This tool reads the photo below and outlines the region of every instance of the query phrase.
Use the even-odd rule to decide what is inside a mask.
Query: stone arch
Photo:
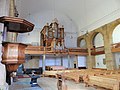
[[[120,43],[120,38],[117,37],[120,35],[120,24],[119,24],[113,29],[112,33],[111,37],[112,35],[112,44],[119,43]],[[117,52],[113,54],[116,65],[116,68],[119,69],[120,67],[120,59],[119,61],[120,57],[120,52]]]
[[[91,41],[90,39],[91,47],[93,47],[95,46],[95,48],[99,47],[104,46],[104,35],[102,31],[104,31],[100,29],[102,29],[103,28],[98,29],[101,30],[101,31],[97,31],[91,34],[91,39],[90,37]],[[94,68],[106,68],[105,59],[105,54],[99,54],[91,57],[93,58],[91,59],[94,59]]]
[[[112,33],[112,39],[113,41],[111,42],[115,43],[119,43],[120,41],[120,39],[118,37],[120,34],[120,24],[116,26]]]
[[[81,38],[80,41],[79,46],[82,48],[87,48],[86,40],[83,38]]]
[[[113,44],[113,40],[112,36],[113,32],[115,29],[120,23],[120,19],[118,19],[108,24],[107,25],[107,32],[109,32],[108,35],[109,33],[109,37],[111,41],[109,42],[112,44]]]
[[[85,38],[85,35],[81,35],[83,36],[78,37],[77,42],[77,47],[80,47],[81,40],[85,40],[87,46],[86,36]],[[86,49],[87,47],[86,45]]]
[[[95,39],[96,35],[101,34],[103,36],[103,40],[104,40],[104,36],[103,33],[101,31],[94,32],[90,35],[90,43],[92,47],[94,46],[94,39]],[[104,42],[104,41],[103,42]]]

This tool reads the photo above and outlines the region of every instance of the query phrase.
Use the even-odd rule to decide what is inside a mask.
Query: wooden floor
[[[30,78],[26,78],[18,79],[18,81],[14,83],[11,85],[10,84],[9,90],[58,90],[57,87],[57,79],[53,78],[46,77],[42,77],[38,79],[38,83],[41,88],[37,87],[39,88],[34,88],[30,86],[29,81],[30,83]],[[71,81],[66,81],[66,82],[68,89],[66,90],[97,90],[95,88],[89,87],[85,87],[83,83],[76,84],[75,82]]]

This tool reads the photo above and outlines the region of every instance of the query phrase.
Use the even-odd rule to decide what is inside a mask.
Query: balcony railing
[[[37,54],[44,54],[42,53],[51,54],[57,54],[55,53],[60,54],[69,54],[82,55],[87,55],[88,51],[87,49],[77,48],[71,48],[57,49],[52,48],[54,47],[49,47],[37,46],[33,46],[29,45],[26,49],[26,54],[31,54],[31,53],[35,54],[39,53]]]
[[[88,49],[78,48],[68,48],[68,51],[71,52],[77,52],[88,53]]]
[[[104,50],[104,46],[99,46],[101,47],[92,48],[91,50],[91,54],[94,55],[104,54],[105,53]]]

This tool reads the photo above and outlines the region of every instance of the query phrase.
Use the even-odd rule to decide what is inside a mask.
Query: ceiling
[[[60,12],[60,14],[65,16],[71,20],[77,27],[78,29],[81,22],[81,18],[84,18],[79,16],[83,15],[84,11],[83,12],[84,4],[84,0],[75,0],[75,2],[72,1],[74,0],[16,0],[17,2],[17,7],[21,17],[26,18],[28,15],[38,13],[42,13],[46,12],[51,11],[51,15],[50,14],[49,12],[48,18],[50,16],[53,16],[53,13],[56,18],[58,12],[59,14]]]
[[[57,14],[59,14],[59,18],[61,15],[61,20],[63,16],[64,22],[65,21],[68,20],[64,18],[66,17],[75,24],[78,32],[85,27],[91,24],[92,26],[92,23],[96,23],[96,21],[101,19],[111,13],[119,8],[120,8],[120,0],[16,0],[16,2],[17,8],[20,14],[20,17],[26,18],[27,17],[32,14],[32,15],[35,14],[40,13],[39,16],[39,17],[43,19],[39,22],[46,22],[49,20],[45,18],[48,17],[46,18],[53,17],[57,17]],[[45,13],[45,12],[49,12],[50,13]],[[34,15],[33,18],[35,18]]]

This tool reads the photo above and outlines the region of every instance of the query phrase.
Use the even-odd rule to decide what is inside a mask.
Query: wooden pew
[[[120,78],[120,70],[104,70],[97,72],[94,73],[90,72],[92,73],[87,73],[83,76],[83,80],[85,84],[85,86],[88,86],[88,82],[90,82],[87,80],[91,79],[88,77],[94,76],[107,77],[115,79],[118,79],[119,76]],[[117,77],[118,78],[116,78],[116,77]]]
[[[57,77],[56,74],[59,73],[63,73],[77,71],[73,69],[71,70],[62,70],[50,71],[45,71],[43,72],[43,76],[53,76]]]
[[[62,75],[67,79],[71,79],[75,81],[76,83],[80,83],[79,82],[84,80],[82,79],[88,78],[85,76],[90,75],[100,75],[104,73],[105,71],[104,72],[100,70],[94,70],[90,69],[92,70],[86,69],[82,70],[77,70],[73,72],[66,72]]]
[[[89,79],[87,83],[88,83],[88,85],[94,86],[94,85],[105,88],[115,90],[119,90],[119,80],[118,80],[115,78],[106,77],[96,76],[89,76]]]

